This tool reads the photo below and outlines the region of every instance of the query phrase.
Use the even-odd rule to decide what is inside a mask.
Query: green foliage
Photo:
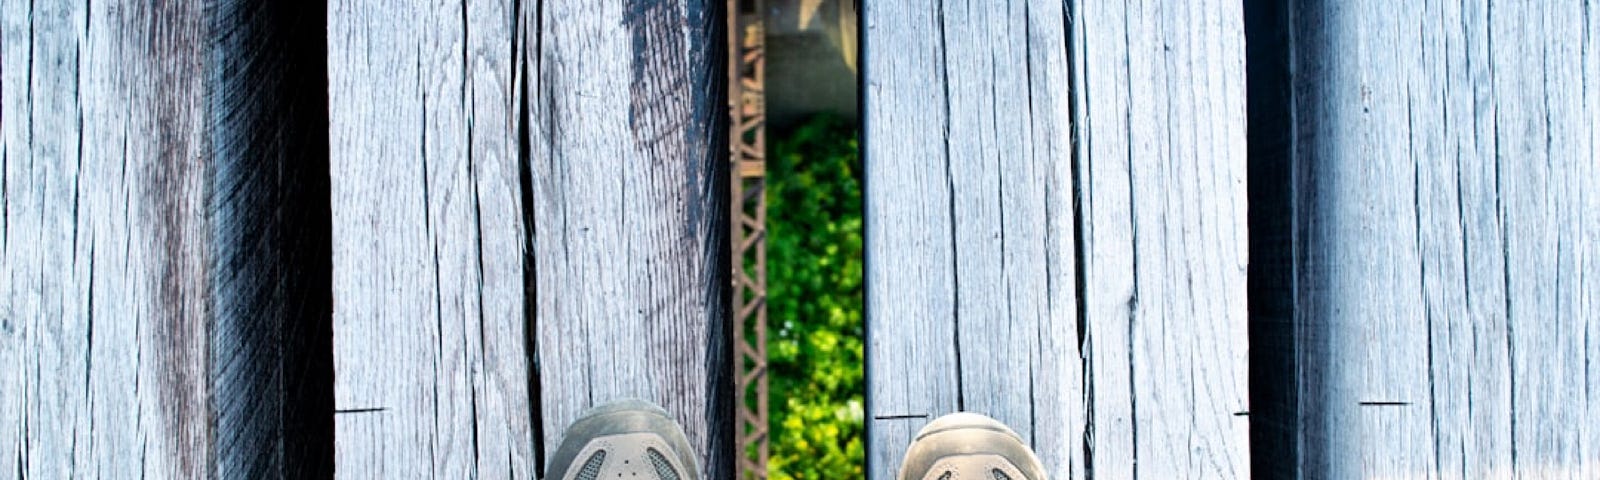
[[[862,198],[858,146],[854,126],[832,117],[819,117],[805,124],[777,143],[768,160],[768,267],[770,336],[767,343],[770,373],[772,452],[768,466],[773,480],[863,478],[863,427]]]

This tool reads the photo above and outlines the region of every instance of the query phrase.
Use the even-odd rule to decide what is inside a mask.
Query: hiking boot
[[[566,429],[564,438],[552,459],[547,478],[554,480],[588,480],[611,479],[642,480],[700,480],[696,459],[683,430],[663,409],[647,402],[636,400],[625,400],[591,409]]]
[[[1016,433],[998,421],[983,415],[972,413],[953,413],[939,418],[922,428],[909,446],[900,470],[899,480],[1047,480],[1043,467],[1032,451]]]

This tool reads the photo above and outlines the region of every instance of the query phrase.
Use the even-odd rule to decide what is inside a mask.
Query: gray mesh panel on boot
[[[599,472],[606,456],[606,451],[599,450],[587,460],[576,477],[577,480],[597,480]]]
[[[680,480],[680,475],[672,467],[662,453],[653,448],[647,449],[647,456],[652,465],[662,480]]]

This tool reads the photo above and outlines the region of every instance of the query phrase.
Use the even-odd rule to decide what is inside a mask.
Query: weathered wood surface
[[[1290,121],[1252,123],[1282,138],[1280,155],[1252,160],[1280,162],[1292,222],[1273,233],[1277,249],[1292,253],[1286,303],[1292,332],[1296,378],[1278,384],[1295,388],[1278,417],[1255,419],[1289,426],[1282,434],[1298,445],[1274,473],[1286,478],[1600,478],[1600,372],[1591,367],[1600,354],[1600,158],[1597,154],[1600,64],[1593,51],[1600,25],[1586,1],[1451,2],[1289,1],[1277,15],[1291,44],[1271,59],[1293,75],[1285,111],[1265,112]]]
[[[543,431],[548,452],[555,449],[565,428],[587,407],[634,396],[660,404],[682,424],[699,454],[706,479],[732,478],[732,402],[730,325],[727,318],[728,282],[725,63],[725,39],[720,0],[600,1],[544,1],[523,48],[529,73],[529,157],[535,231],[536,294]]]
[[[530,351],[524,279],[528,225],[524,217],[518,148],[519,56],[515,4],[502,1],[407,3],[335,0],[328,7],[331,174],[332,178],[336,473],[343,478],[533,478],[537,469]]]
[[[865,3],[864,62],[868,354],[869,476],[892,479],[911,436],[930,419],[957,410],[984,412],[1006,422],[1031,443],[1056,478],[1248,477],[1246,389],[1244,54],[1241,9],[1227,2],[1147,1],[1116,5],[1106,2],[957,2]]]
[[[1094,475],[1116,478],[1249,477],[1247,398],[1246,269],[1247,263],[1243,14],[1239,3],[1218,0],[1129,2],[1124,10],[1103,2],[1082,1],[1074,11],[1079,80],[1075,85],[1084,106],[1078,120],[1081,271],[1088,334],[1086,396],[1092,400],[1090,460],[1085,460]]]
[[[335,349],[339,475],[357,477],[530,477],[542,472],[543,453],[555,450],[567,425],[589,407],[625,398],[642,398],[662,405],[682,423],[701,456],[708,478],[726,478],[731,442],[726,310],[726,230],[721,43],[716,2],[465,1],[404,8],[372,1],[344,0],[329,5],[334,238]]]
[[[205,319],[203,187],[201,77],[192,70],[201,63],[201,13],[196,3],[178,3],[163,11],[135,5],[102,4],[91,10],[86,2],[33,2],[5,1],[3,20],[3,99],[4,167],[4,302],[0,302],[0,402],[1,471],[40,478],[133,473],[181,477],[206,475],[209,455]]]
[[[297,82],[320,83],[321,54],[306,59],[295,32],[319,30],[318,23],[292,23],[281,7],[264,2],[169,2],[7,1],[0,5],[0,129],[3,133],[0,220],[0,416],[0,471],[26,478],[112,477],[304,476],[325,466],[331,398],[324,400],[328,362],[312,358],[326,329],[326,238],[324,187],[305,169],[324,170],[318,95]]]

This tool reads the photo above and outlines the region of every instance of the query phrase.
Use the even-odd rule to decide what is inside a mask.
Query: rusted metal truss
[[[765,53],[764,0],[729,0],[728,16],[729,48],[730,149],[732,272],[734,331],[737,467],[741,479],[766,479],[769,450],[767,361],[766,350],[766,240],[764,58]]]

